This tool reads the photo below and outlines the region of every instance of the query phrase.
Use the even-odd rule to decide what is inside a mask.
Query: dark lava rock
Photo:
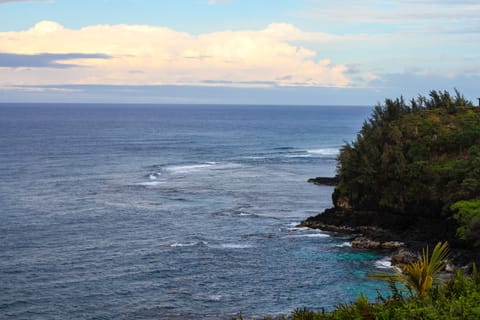
[[[405,246],[416,250],[420,250],[428,245],[433,248],[436,243],[440,241],[450,240],[454,234],[455,229],[447,221],[433,218],[421,218],[405,215],[386,212],[366,211],[360,211],[338,207],[328,209],[316,216],[307,219],[301,222],[301,226],[339,233],[366,237],[370,240],[387,244],[380,247],[385,248],[398,248],[397,244],[400,242],[405,243]]]
[[[382,249],[391,250],[398,249],[403,246],[403,243],[398,241],[387,241],[385,242],[372,240],[368,238],[361,236],[354,238],[351,243],[353,248],[368,249]]]
[[[318,185],[332,186],[336,186],[338,184],[339,180],[338,176],[334,176],[336,177],[318,177],[309,179],[308,182],[311,183]]]
[[[408,264],[414,262],[418,260],[418,255],[408,250],[404,249],[400,249],[398,252],[393,255],[392,254],[391,261],[392,265],[403,265]]]

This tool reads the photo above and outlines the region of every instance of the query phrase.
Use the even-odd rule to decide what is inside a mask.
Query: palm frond
[[[401,271],[396,269],[393,274],[384,272],[371,274],[370,277],[385,281],[396,281],[404,284],[409,289],[416,292],[419,296],[423,297],[427,295],[428,291],[437,283],[441,283],[438,273],[444,269],[446,265],[449,252],[448,249],[448,243],[444,242],[436,245],[431,255],[429,253],[428,247],[422,251],[422,254],[419,260],[405,265],[401,269]]]

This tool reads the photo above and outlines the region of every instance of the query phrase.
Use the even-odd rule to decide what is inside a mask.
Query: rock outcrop
[[[356,248],[365,249],[382,249],[393,250],[401,248],[404,245],[403,242],[397,241],[387,241],[385,242],[372,240],[368,238],[361,236],[357,236],[352,242],[351,241],[352,247]]]
[[[309,179],[308,182],[311,183],[318,185],[332,186],[336,186],[339,180],[337,176],[333,177],[318,177]]]

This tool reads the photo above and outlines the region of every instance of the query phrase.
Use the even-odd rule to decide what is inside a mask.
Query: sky
[[[0,102],[77,102],[100,103],[265,104],[336,105],[374,105],[384,100],[402,95],[408,99],[433,90],[458,90],[471,100],[480,97],[480,0],[470,0],[183,0],[0,0]]]

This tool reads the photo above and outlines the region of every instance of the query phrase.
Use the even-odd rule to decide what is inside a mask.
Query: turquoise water
[[[309,177],[334,175],[338,150],[345,141],[351,141],[372,109],[363,107],[100,105],[4,105],[0,106],[0,284],[0,314],[6,319],[222,319],[241,312],[248,316],[288,313],[297,307],[330,308],[338,303],[351,301],[362,291],[373,297],[382,285],[366,277],[385,254],[354,250],[348,246],[348,238],[296,227],[298,222],[330,206],[332,188],[312,185],[306,182]]]

